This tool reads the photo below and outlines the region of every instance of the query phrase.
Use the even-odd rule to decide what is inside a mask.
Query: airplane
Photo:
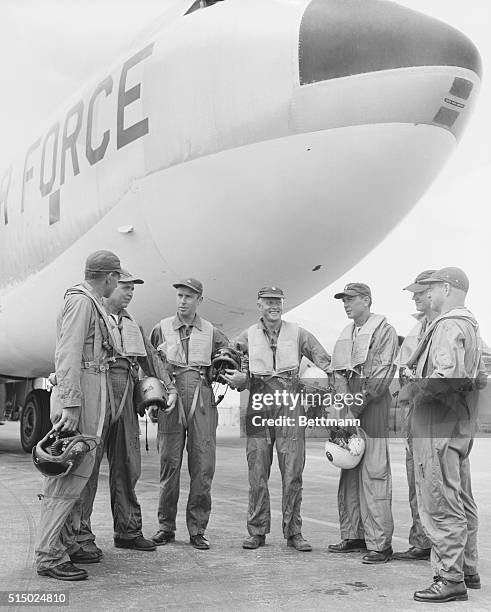
[[[49,396],[44,379],[54,368],[55,321],[66,289],[81,279],[87,254],[101,248],[113,250],[129,270],[144,277],[146,283],[139,287],[130,310],[146,330],[174,309],[173,281],[190,274],[205,283],[203,314],[232,337],[256,318],[255,299],[257,288],[272,282],[285,289],[292,308],[326,287],[374,248],[420,199],[456,147],[475,105],[481,78],[481,58],[473,43],[452,27],[397,4],[381,0],[171,0],[166,11],[128,51],[125,57],[72,97],[0,175],[0,400],[11,414],[21,407],[21,442],[28,452],[49,426]]]

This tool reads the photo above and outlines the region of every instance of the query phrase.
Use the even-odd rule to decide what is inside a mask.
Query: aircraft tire
[[[30,452],[37,442],[42,439],[51,428],[50,413],[50,393],[41,389],[35,389],[28,394],[23,408],[20,420],[20,435],[22,448],[26,452]]]

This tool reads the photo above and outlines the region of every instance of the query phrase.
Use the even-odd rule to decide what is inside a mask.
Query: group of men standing
[[[356,468],[340,471],[338,506],[342,542],[329,546],[330,553],[364,552],[363,563],[378,565],[393,558],[415,560],[431,557],[435,577],[432,586],[413,595],[417,601],[443,602],[467,598],[466,588],[480,588],[477,566],[477,511],[471,492],[468,456],[474,435],[476,395],[481,364],[481,345],[477,323],[464,304],[469,280],[457,267],[423,272],[410,287],[418,313],[418,323],[399,348],[397,333],[384,316],[371,313],[371,289],[363,283],[350,283],[334,297],[342,301],[350,323],[341,333],[331,357],[311,333],[297,325],[282,320],[284,293],[277,287],[263,287],[257,294],[259,320],[232,341],[197,313],[204,296],[202,283],[191,277],[175,283],[177,313],[155,325],[148,340],[126,309],[140,280],[121,268],[118,257],[109,251],[98,251],[87,258],[84,282],[68,290],[58,321],[51,419],[56,430],[94,435],[99,443],[95,451],[88,453],[75,471],[62,478],[45,478],[36,559],[38,573],[67,581],[87,578],[87,572],[73,564],[99,563],[103,553],[95,544],[90,519],[104,449],[108,454],[115,546],[148,552],[174,541],[183,449],[187,445],[190,486],[186,516],[191,545],[203,551],[210,547],[205,534],[211,510],[211,486],[214,474],[218,415],[209,375],[213,354],[222,347],[232,347],[242,355],[240,367],[227,369],[223,377],[232,388],[249,390],[251,396],[298,391],[300,362],[304,356],[327,374],[336,392],[362,395],[363,404],[349,408],[353,417],[359,418],[366,437],[365,455]],[[304,407],[284,397],[268,411],[281,424],[247,428],[246,452],[249,477],[248,534],[242,545],[246,550],[264,546],[271,522],[268,485],[275,444],[283,487],[283,533],[288,546],[304,553],[313,549],[301,533],[302,474],[305,462],[305,430],[298,418]],[[146,375],[160,377],[167,390],[167,408],[158,411],[158,446],[160,457],[160,492],[158,508],[159,531],[150,539],[143,538],[141,512],[134,490],[141,468],[138,420],[131,400],[140,367]],[[407,422],[407,469],[413,524],[409,540],[411,548],[403,553],[392,553],[392,488],[388,440],[390,389],[397,363],[401,369],[399,403]],[[292,417],[293,425],[285,425],[278,416]]]

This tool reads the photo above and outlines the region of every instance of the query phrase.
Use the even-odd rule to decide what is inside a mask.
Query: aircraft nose
[[[391,2],[380,0],[312,0],[304,12],[299,33],[299,69],[301,85],[360,74],[393,69],[429,66],[453,66],[470,70],[481,77],[481,59],[475,46],[467,37],[457,30],[437,20]]]

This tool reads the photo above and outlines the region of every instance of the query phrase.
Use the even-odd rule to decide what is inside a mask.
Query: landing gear
[[[42,439],[51,428],[50,413],[50,393],[41,389],[35,389],[28,394],[25,401],[20,420],[20,429],[21,443],[24,451],[30,452],[37,442]]]

